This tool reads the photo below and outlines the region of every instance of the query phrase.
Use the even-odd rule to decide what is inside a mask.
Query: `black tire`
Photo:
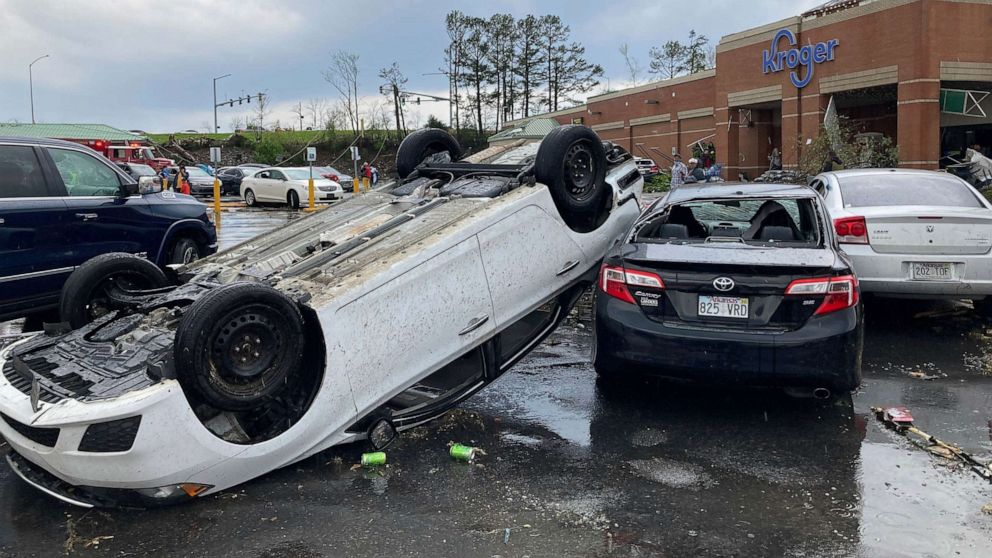
[[[164,272],[153,263],[145,259],[126,253],[109,253],[92,258],[85,262],[70,275],[62,289],[59,310],[62,320],[69,323],[71,329],[76,329],[113,310],[113,306],[108,296],[109,290],[116,285],[129,290],[140,290],[162,288],[170,284]]]
[[[985,318],[992,318],[992,295],[985,298],[978,300],[973,300],[973,305],[976,312],[980,315]]]
[[[300,200],[298,195],[296,191],[290,190],[287,196],[287,202],[290,208],[294,209],[298,209],[300,206]]]
[[[251,207],[255,207],[258,203],[254,193],[250,188],[245,190],[244,197],[245,202],[247,206]]]
[[[601,140],[590,128],[579,125],[566,125],[555,129],[546,136],[539,147],[535,162],[535,176],[537,181],[547,185],[561,217],[569,227],[578,232],[589,232],[596,229],[604,222],[609,210],[611,189],[605,181],[607,166],[605,152]]]
[[[396,169],[399,177],[403,179],[410,175],[426,158],[437,153],[448,152],[452,161],[458,160],[461,156],[462,151],[457,139],[444,130],[432,128],[415,131],[406,136],[399,146],[396,157]]]
[[[188,264],[201,258],[201,250],[199,245],[194,239],[184,236],[177,239],[170,250],[167,260],[167,264]]]
[[[177,328],[174,346],[174,355],[178,379],[183,387],[216,408],[225,411],[245,411],[258,408],[287,387],[290,378],[301,366],[304,348],[304,320],[296,304],[282,293],[265,285],[254,283],[233,283],[209,291],[187,309]]]

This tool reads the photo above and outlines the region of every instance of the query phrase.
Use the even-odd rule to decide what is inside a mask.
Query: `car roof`
[[[0,136],[0,143],[37,145],[63,147],[72,147],[77,148],[82,147],[90,149],[88,146],[80,143],[56,139],[32,137],[12,136]]]
[[[876,176],[880,175],[893,176],[932,176],[936,175],[953,178],[958,178],[946,172],[930,170],[901,168],[866,168],[864,169],[850,169],[827,172],[823,174],[832,175],[839,179],[855,176]]]
[[[710,183],[688,184],[680,186],[670,193],[667,199],[668,204],[679,203],[699,199],[722,199],[742,197],[779,196],[788,197],[816,197],[815,191],[805,185],[769,183],[745,183],[735,182],[731,183],[721,182],[719,183]]]

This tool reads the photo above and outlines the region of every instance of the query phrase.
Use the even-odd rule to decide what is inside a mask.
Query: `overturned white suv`
[[[458,142],[442,130],[421,130],[405,138],[396,157],[401,180],[382,190],[346,201],[166,275],[145,260],[120,254],[97,257],[75,271],[63,294],[63,323],[0,351],[0,433],[12,446],[7,460],[22,479],[53,496],[80,506],[138,506],[179,502],[227,488],[302,459],[334,445],[368,439],[375,448],[388,444],[398,432],[437,417],[507,371],[560,323],[583,290],[595,280],[603,255],[637,217],[643,183],[631,155],[583,126],[562,126],[537,143],[491,147],[459,162]]]

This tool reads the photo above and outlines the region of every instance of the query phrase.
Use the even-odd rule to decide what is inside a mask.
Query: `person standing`
[[[683,185],[688,175],[688,170],[686,166],[682,161],[680,154],[675,154],[673,158],[674,162],[671,171],[671,180],[670,185],[673,190]]]
[[[769,170],[782,170],[782,162],[781,155],[778,148],[774,148],[768,158],[769,160]]]
[[[189,195],[191,191],[189,183],[189,175],[184,164],[180,163],[178,171],[177,181],[179,185],[179,189],[180,193]]]

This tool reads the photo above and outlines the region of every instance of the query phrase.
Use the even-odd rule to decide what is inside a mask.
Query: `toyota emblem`
[[[735,286],[735,282],[731,278],[727,277],[718,277],[713,281],[713,285],[715,289],[722,292],[726,292],[732,290]]]
[[[926,228],[928,233],[933,233],[935,229],[934,225],[927,225]]]

